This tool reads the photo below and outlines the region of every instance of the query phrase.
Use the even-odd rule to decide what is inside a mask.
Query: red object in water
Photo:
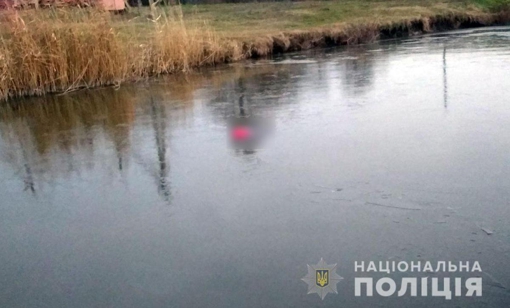
[[[243,126],[237,126],[232,129],[231,134],[232,138],[237,141],[241,141],[249,139],[252,135],[251,129],[249,127]]]

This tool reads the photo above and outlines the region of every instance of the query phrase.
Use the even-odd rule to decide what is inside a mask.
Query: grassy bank
[[[112,85],[166,73],[185,72],[197,67],[239,60],[273,53],[306,49],[320,46],[364,43],[383,37],[390,37],[470,26],[490,25],[510,20],[505,3],[510,0],[430,0],[426,1],[408,0],[388,1],[332,1],[223,4],[159,8],[152,12],[145,8],[139,10],[135,8],[125,15],[116,15],[91,9],[39,10],[2,12],[0,27],[2,38],[0,45],[0,99],[57,92],[66,92],[85,87]]]

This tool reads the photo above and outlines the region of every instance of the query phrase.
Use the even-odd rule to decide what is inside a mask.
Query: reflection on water
[[[372,82],[374,81],[374,68],[376,59],[380,66],[384,60],[376,53],[365,50],[361,47],[355,47],[346,51],[346,55],[343,61],[343,66],[340,70],[342,78],[341,79],[342,85],[346,94],[350,94],[352,96],[356,96],[368,91],[369,91],[372,86]]]
[[[502,307],[508,303],[510,246],[508,176],[509,120],[510,36],[508,27],[454,32],[358,47],[291,54],[269,60],[251,61],[183,76],[169,76],[146,83],[10,102],[0,107],[0,263],[0,307],[137,307],[186,306],[249,307],[272,306],[307,307],[317,305],[316,297],[306,297],[306,287],[299,279],[306,274],[306,266],[323,257],[331,263],[339,262],[339,274],[345,278],[339,285],[339,294],[326,297],[323,306],[413,306],[418,301],[423,306]],[[353,262],[357,260],[416,260],[479,260],[485,273],[484,297],[472,301],[400,298],[381,302],[377,299],[352,297]],[[274,123],[274,135],[262,149],[229,147],[229,122],[251,117]],[[482,226],[496,231],[490,238],[479,232]]]
[[[446,50],[447,50],[446,46],[444,46],[443,55],[443,72],[444,96],[444,107],[446,108],[448,107],[447,100],[447,77],[446,58]]]
[[[2,158],[11,164],[15,170],[25,169],[23,177],[31,181],[31,191],[35,191],[34,177],[41,181],[46,177],[66,176],[67,173],[78,172],[94,161],[91,157],[94,153],[96,139],[100,138],[97,134],[104,134],[102,137],[111,142],[118,160],[119,168],[122,168],[122,160],[129,145],[130,126],[134,119],[134,103],[128,92],[113,92],[108,90],[102,91],[81,93],[78,101],[75,96],[56,96],[34,99],[26,104],[17,104],[2,107],[1,113],[0,132],[2,139],[6,146],[2,147]],[[84,165],[82,159],[87,158]]]
[[[80,93],[79,100],[75,95],[65,96],[55,96],[33,99],[25,104],[16,104],[9,106],[3,106],[1,111],[0,134],[5,145],[2,149],[2,158],[16,170],[21,170],[20,175],[25,182],[29,181],[30,190],[35,193],[36,187],[41,188],[37,182],[44,182],[59,177],[66,177],[73,173],[80,173],[82,169],[89,168],[97,163],[101,164],[101,160],[94,156],[96,148],[101,147],[101,139],[110,142],[115,156],[115,168],[122,170],[125,158],[130,146],[130,130],[135,117],[135,102],[129,91],[115,91],[107,89],[94,92],[88,92]]]
[[[35,193],[37,189],[42,189],[54,179],[81,173],[83,169],[93,169],[110,170],[106,173],[122,172],[132,160],[141,166],[156,179],[158,191],[167,202],[171,194],[168,176],[170,168],[167,157],[172,127],[185,126],[195,104],[205,98],[194,99],[203,87],[210,87],[205,100],[211,103],[210,107],[215,119],[220,119],[222,124],[226,124],[227,120],[247,112],[257,114],[256,109],[261,105],[255,105],[251,111],[251,106],[235,104],[237,95],[247,95],[251,97],[273,79],[283,83],[287,80],[281,76],[289,76],[289,69],[279,70],[283,75],[274,76],[274,68],[258,66],[249,68],[237,66],[232,69],[188,76],[184,78],[171,76],[150,84],[136,86],[136,88],[124,87],[119,90],[110,88],[91,91],[83,91],[66,95],[33,98],[10,103],[0,107],[0,135],[2,139],[1,159],[10,165],[16,175],[30,192]],[[151,128],[155,155],[151,157],[142,153],[146,148],[138,146],[147,141],[147,131]],[[283,94],[280,87],[269,95],[276,97]],[[144,130],[139,134],[132,135],[133,129]],[[249,154],[254,151],[247,150],[242,152]],[[305,70],[301,67],[292,71]]]

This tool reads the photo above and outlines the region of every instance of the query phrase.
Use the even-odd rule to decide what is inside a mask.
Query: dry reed
[[[49,18],[43,18],[34,11],[22,15],[14,10],[7,16],[7,20],[2,23],[2,40],[0,44],[0,99],[22,96],[71,91],[76,89],[118,84],[126,80],[132,80],[160,74],[188,71],[196,67],[234,60],[241,58],[241,48],[234,43],[222,40],[207,27],[194,27],[189,29],[180,18],[160,16],[158,20],[141,29],[131,25],[127,22],[119,27],[118,23],[114,24],[108,12],[83,10],[79,18],[69,19],[65,11]]]
[[[189,71],[196,67],[234,61],[250,57],[266,56],[275,52],[295,51],[321,46],[364,43],[372,41],[380,37],[434,31],[436,27],[457,28],[464,24],[486,25],[501,21],[502,16],[481,12],[477,15],[459,14],[440,16],[429,16],[393,23],[372,21],[356,24],[343,24],[304,31],[293,31],[241,39],[222,37],[205,24],[194,23],[190,26],[186,24],[180,6],[165,10],[158,10],[151,15],[152,20],[141,23],[124,19],[120,22],[109,13],[95,9],[78,9],[11,11],[7,12],[0,23],[0,100],[23,96],[68,92],[81,88],[89,88],[107,85],[117,85],[124,82],[161,74]]]

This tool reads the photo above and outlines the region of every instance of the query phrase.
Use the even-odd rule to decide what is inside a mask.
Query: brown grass
[[[240,48],[234,44],[220,40],[210,29],[195,27],[189,30],[181,21],[167,18],[162,21],[154,22],[148,33],[141,33],[128,25],[121,30],[115,29],[110,14],[106,12],[96,11],[92,14],[88,12],[78,20],[70,21],[62,21],[61,16],[51,20],[39,18],[37,13],[30,14],[24,13],[22,18],[18,12],[13,12],[3,24],[3,38],[0,44],[0,98],[5,98],[30,95],[40,95],[50,92],[65,92],[84,87],[88,88],[106,85],[117,85],[126,80],[134,80],[154,75],[188,71],[196,67],[240,59]]]
[[[485,12],[469,6],[464,10],[453,10],[447,6],[441,14],[432,9],[427,13],[421,6],[414,10],[396,6],[388,13],[381,13],[382,8],[373,9],[377,14],[372,18],[352,18],[345,22],[322,24],[324,19],[333,20],[337,13],[332,15],[328,7],[339,9],[329,3],[324,7],[312,2],[306,10],[299,6],[290,16],[306,17],[306,21],[313,20],[311,24],[302,23],[303,30],[282,27],[282,31],[269,30],[263,35],[256,28],[250,36],[245,29],[235,35],[232,30],[224,31],[219,25],[211,26],[206,19],[199,19],[181,6],[158,11],[155,20],[148,20],[144,15],[133,18],[113,16],[109,13],[91,9],[11,11],[4,15],[0,27],[2,38],[0,45],[0,100],[23,96],[67,92],[82,88],[89,88],[107,85],[118,85],[122,82],[136,80],[155,75],[189,71],[198,67],[239,60],[250,57],[265,56],[278,52],[302,50],[320,46],[366,43],[379,38],[434,31],[438,29],[457,28],[466,25],[488,25],[500,21],[501,15]],[[309,16],[313,8],[328,13],[322,18]],[[400,11],[405,11],[400,18],[395,14]],[[253,6],[249,4],[239,9]],[[217,20],[221,14],[211,20]]]

